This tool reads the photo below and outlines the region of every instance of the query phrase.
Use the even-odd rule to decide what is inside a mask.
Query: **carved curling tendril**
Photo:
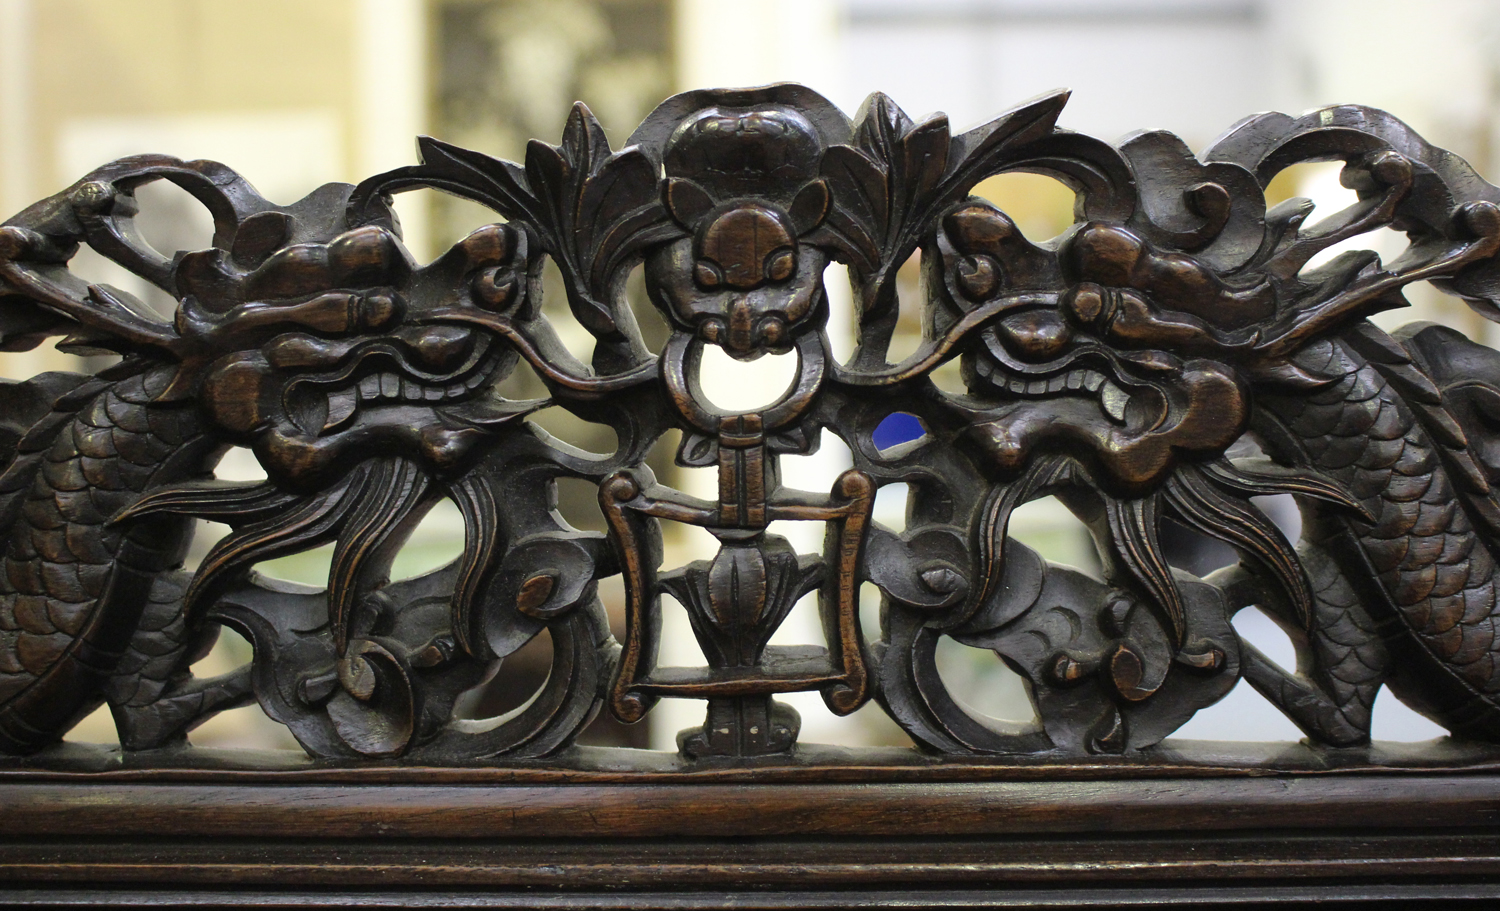
[[[1067,93],[1043,96],[957,137],[941,114],[918,123],[877,93],[853,121],[812,90],[793,85],[688,92],[665,101],[617,151],[581,103],[556,146],[534,141],[520,165],[422,137],[419,163],[277,206],[222,164],[146,155],[110,163],[0,225],[0,349],[25,350],[56,336],[62,350],[124,357],[94,377],[56,372],[9,383],[0,406],[0,752],[44,750],[98,704],[109,704],[126,752],[172,747],[212,713],[255,701],[318,759],[449,763],[534,760],[563,752],[601,709],[635,723],[661,699],[705,699],[705,723],[678,736],[689,761],[791,752],[800,720],[779,694],[815,691],[839,715],[876,701],[925,751],[1080,756],[1147,752],[1243,678],[1321,746],[1364,745],[1382,685],[1461,739],[1500,742],[1500,435],[1500,355],[1440,325],[1416,324],[1387,334],[1366,317],[1405,305],[1403,286],[1425,280],[1500,319],[1500,190],[1384,112],[1350,106],[1249,118],[1197,157],[1168,132],[1137,133],[1118,147],[1056,127]],[[936,647],[943,636],[997,653],[1028,685],[1037,721],[1009,726],[968,711],[937,674]],[[403,246],[390,195],[425,186],[482,203],[497,217],[424,267]],[[971,191],[983,179],[1015,170],[1050,174],[1077,193],[1077,224],[1042,243]],[[213,246],[164,258],[139,237],[134,190],[156,179],[180,185],[215,216]],[[706,345],[741,359],[794,355],[797,379],[774,403],[740,414],[711,405],[698,381]],[[1098,577],[1048,562],[1007,532],[1015,509],[1051,495],[1087,525],[1103,559]],[[553,667],[544,685],[503,716],[463,718],[454,706],[545,630]],[[1358,202],[1313,223],[1307,199],[1266,207],[1265,186],[1292,163],[1337,158]],[[462,513],[466,546],[452,564],[391,582],[392,561],[422,517],[445,497]],[[1168,520],[1229,544],[1240,560],[1201,579],[1169,564],[1160,537]],[[74,276],[68,262],[85,245],[176,299],[168,321],[125,292]],[[825,430],[848,443],[854,464],[820,491],[783,484],[780,458],[811,453]],[[855,354],[842,364],[830,353],[825,268],[846,265],[857,316]],[[717,499],[704,501],[657,479],[645,456],[670,431],[681,432],[678,464],[717,472]],[[529,417],[546,406],[614,429],[615,451],[590,454],[540,431]],[[589,364],[562,347],[539,278],[548,259],[562,273],[566,305],[595,341]],[[1230,618],[1253,606],[1292,634],[1298,666],[1283,669],[1237,635]],[[706,667],[660,664],[661,596],[685,606]],[[333,544],[326,587],[293,586],[255,573],[256,563]],[[607,533],[577,531],[553,507],[559,478],[595,484]],[[223,624],[252,642],[252,663],[218,679],[190,672]],[[663,567],[662,523],[698,525],[718,540],[712,559]],[[671,334],[658,352],[641,339],[624,290],[636,265]],[[1398,258],[1349,251],[1310,267],[1319,252],[1385,226],[1409,238]],[[794,603],[815,595],[822,642],[770,644]],[[1297,497],[1304,533],[1292,543],[1251,499],[1279,493]],[[918,444],[878,449],[871,433],[896,411],[917,417],[928,435]],[[212,477],[228,446],[250,448],[268,479],[246,485]],[[903,532],[873,519],[877,489],[904,482],[912,492]],[[925,337],[905,362],[888,362],[900,308],[919,308]],[[191,574],[181,569],[195,519],[231,527]],[[627,599],[623,640],[611,634],[598,584],[618,574]],[[546,398],[512,401],[496,390],[523,361],[544,383]],[[825,546],[808,554],[767,529],[775,522],[816,523]],[[923,264],[920,300],[901,300],[895,273],[916,252]],[[857,592],[868,581],[881,591],[879,629],[862,629]],[[956,359],[964,390],[940,388],[932,373]]]

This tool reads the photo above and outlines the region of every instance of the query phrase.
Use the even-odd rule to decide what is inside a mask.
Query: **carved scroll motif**
[[[1139,133],[1117,147],[1056,127],[1066,94],[1044,96],[957,137],[941,115],[917,124],[880,94],[853,121],[806,87],[688,92],[665,101],[618,151],[580,103],[557,146],[534,141],[520,165],[423,137],[420,163],[277,206],[222,164],[145,155],[111,163],[0,226],[0,344],[21,351],[58,336],[62,350],[124,356],[97,376],[51,373],[8,384],[1,402],[0,752],[44,749],[101,702],[111,707],[126,752],[174,746],[211,713],[255,701],[315,758],[448,763],[555,756],[602,710],[639,722],[659,699],[706,699],[706,723],[678,737],[686,758],[755,756],[793,750],[800,722],[777,694],[814,690],[840,715],[875,700],[925,751],[1080,756],[1148,751],[1243,678],[1322,746],[1367,744],[1375,695],[1383,685],[1461,739],[1500,742],[1500,497],[1500,355],[1443,326],[1417,324],[1388,335],[1365,318],[1404,305],[1403,286],[1428,280],[1493,319],[1500,315],[1500,190],[1387,114],[1354,106],[1248,118],[1198,157],[1168,132]],[[996,653],[1028,683],[1038,721],[1010,728],[969,712],[945,687],[934,658],[943,636]],[[497,219],[423,266],[403,246],[390,195],[430,187],[489,206]],[[971,191],[983,179],[1015,170],[1049,174],[1077,192],[1076,225],[1043,243]],[[712,406],[698,380],[706,345],[741,359],[791,353],[797,378],[776,402],[742,414]],[[1053,495],[1089,527],[1104,563],[1098,577],[1047,562],[1006,532],[1018,506]],[[135,189],[158,179],[178,184],[214,214],[213,247],[161,256],[137,232]],[[552,674],[510,714],[460,718],[454,704],[544,630],[552,641]],[[466,524],[462,557],[425,575],[390,582],[392,560],[424,513],[447,497]],[[1307,199],[1266,207],[1265,186],[1292,163],[1337,159],[1358,202],[1314,222]],[[1168,519],[1233,546],[1240,562],[1201,579],[1168,564],[1159,534]],[[86,245],[178,301],[168,322],[126,292],[78,278],[68,262]],[[854,464],[817,491],[785,486],[779,460],[812,452],[825,431],[848,444]],[[825,268],[846,266],[857,313],[856,352],[844,362],[830,353]],[[1297,668],[1281,668],[1237,635],[1230,618],[1251,606],[1272,615],[1295,640]],[[718,497],[704,501],[658,481],[645,456],[675,430],[678,464],[717,472]],[[658,657],[663,595],[685,606],[706,667],[665,667]],[[547,406],[611,427],[615,451],[589,454],[540,430],[530,416]],[[330,544],[335,548],[326,588],[294,587],[254,572],[257,563]],[[224,625],[253,643],[254,662],[222,678],[198,679],[189,669]],[[559,478],[595,484],[607,534],[575,530],[553,507]],[[662,523],[697,525],[718,540],[713,559],[664,567]],[[635,266],[671,333],[659,352],[647,348],[625,296]],[[1406,233],[1410,246],[1393,260],[1358,250],[1308,265],[1328,248],[1384,226]],[[815,594],[823,642],[768,644],[796,602]],[[230,445],[252,449],[268,479],[253,484],[214,480],[213,467]],[[903,532],[872,519],[877,489],[902,482],[912,490]],[[589,364],[568,352],[548,315],[564,303],[595,342]],[[920,308],[925,337],[910,358],[891,364],[890,343],[902,308]],[[1295,495],[1304,532],[1293,544],[1251,498]],[[181,569],[194,519],[231,527],[191,574]],[[926,434],[894,449],[874,445],[873,430],[896,412],[916,416]],[[626,631],[616,642],[600,601],[599,582],[618,574],[625,584]],[[496,388],[524,362],[547,388],[542,400],[508,400]],[[767,527],[783,520],[822,528],[823,550],[803,553]],[[920,300],[900,299],[895,274],[914,253],[921,258]],[[883,599],[878,629],[861,629],[857,594],[868,581]],[[542,267],[560,270],[566,301],[542,301]],[[964,389],[939,387],[933,371],[956,359]]]

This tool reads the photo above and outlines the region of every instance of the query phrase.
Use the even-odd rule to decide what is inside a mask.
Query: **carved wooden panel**
[[[875,701],[926,753],[964,755],[968,772],[1034,755],[1054,769],[1122,756],[1139,767],[1174,763],[1164,739],[1243,678],[1297,724],[1310,742],[1267,764],[1383,763],[1368,745],[1374,696],[1383,685],[1454,735],[1415,763],[1426,768],[1487,762],[1499,737],[1500,355],[1441,325],[1382,332],[1365,318],[1404,305],[1403,286],[1427,280],[1491,317],[1500,314],[1500,190],[1387,114],[1355,106],[1247,118],[1198,156],[1168,132],[1139,133],[1117,146],[1055,127],[1067,95],[1042,96],[956,137],[942,115],[917,123],[879,94],[853,120],[804,86],[687,92],[662,103],[617,151],[584,105],[575,106],[559,146],[533,140],[519,165],[424,137],[420,163],[277,206],[223,164],[145,155],[108,164],[0,227],[0,333],[7,351],[59,337],[64,350],[124,356],[97,376],[51,373],[8,384],[0,406],[5,468],[0,478],[0,751],[25,765],[73,755],[53,745],[83,715],[107,703],[126,754],[164,762],[210,714],[254,701],[325,763],[579,765],[573,739],[599,711],[636,723],[662,699],[706,699],[706,721],[678,737],[683,766],[797,753],[799,718],[777,695],[814,690],[839,715]],[[933,656],[942,637],[995,652],[1027,681],[1038,722],[1007,727],[968,712],[946,689]],[[425,266],[404,249],[390,195],[425,186],[481,203],[497,216]],[[1050,175],[1077,191],[1076,225],[1041,244],[970,190],[984,178],[1018,169]],[[704,397],[700,359],[709,345],[741,359],[793,352],[797,379],[772,405],[730,414]],[[1013,510],[1044,495],[1057,497],[1090,528],[1104,565],[1097,577],[1047,562],[1006,532]],[[162,256],[138,235],[134,190],[157,179],[178,184],[215,215],[213,247]],[[459,718],[454,703],[545,630],[553,646],[551,676],[504,716]],[[463,556],[431,573],[391,582],[391,561],[423,514],[442,497],[456,502],[466,523]],[[1266,208],[1265,185],[1290,164],[1336,159],[1358,202],[1315,221],[1306,199]],[[1158,533],[1167,518],[1233,546],[1240,562],[1201,579],[1167,564]],[[179,301],[169,321],[120,290],[80,280],[68,262],[86,245]],[[854,465],[815,491],[783,485],[779,460],[811,451],[825,430],[849,445]],[[858,348],[846,361],[830,353],[825,267],[846,266],[856,307]],[[1252,606],[1273,615],[1297,644],[1297,668],[1281,668],[1236,634],[1230,617]],[[678,464],[717,472],[718,497],[707,501],[665,484],[645,465],[648,450],[675,431]],[[330,544],[335,548],[326,588],[291,587],[256,574],[256,563]],[[706,666],[673,668],[659,660],[662,597],[685,605]],[[591,454],[539,429],[529,416],[553,406],[615,431],[615,451]],[[227,676],[199,680],[189,669],[224,626],[251,640],[255,659]],[[577,531],[554,508],[559,478],[594,484],[607,534]],[[719,541],[712,560],[664,566],[662,524],[697,525]],[[1323,250],[1384,226],[1405,233],[1410,246],[1395,259],[1354,251],[1308,265]],[[624,296],[635,266],[671,334],[651,351]],[[815,593],[822,641],[768,644],[796,601]],[[212,468],[229,446],[249,447],[268,475],[260,484],[215,481]],[[919,308],[926,336],[915,354],[891,364],[888,349],[900,309]],[[876,491],[900,482],[912,490],[904,532],[872,520]],[[180,569],[195,518],[231,526],[192,574]],[[595,341],[588,363],[562,345],[548,313],[563,303]],[[1295,495],[1304,533],[1292,543],[1251,498]],[[628,622],[618,641],[603,616],[598,585],[622,577]],[[508,400],[496,387],[524,362],[547,387],[544,399]],[[897,412],[920,420],[920,439],[878,448],[873,431]],[[801,553],[767,526],[785,520],[822,529],[822,551]],[[862,629],[856,591],[868,581],[882,594],[878,629]],[[919,299],[900,299],[895,272],[915,253],[922,259]],[[566,302],[541,300],[546,261],[564,276]],[[961,391],[932,381],[947,361],[961,365]],[[888,755],[850,753],[819,764],[891,763]]]

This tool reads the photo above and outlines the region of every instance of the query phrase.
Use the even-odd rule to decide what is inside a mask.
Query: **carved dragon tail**
[[[1491,522],[1496,503],[1473,460],[1463,426],[1450,413],[1438,384],[1413,362],[1412,351],[1367,323],[1338,338],[1313,345],[1297,358],[1300,367],[1333,381],[1310,395],[1261,398],[1260,429],[1277,457],[1297,460],[1341,483],[1365,505],[1374,522],[1304,507],[1303,560],[1318,596],[1299,670],[1328,698],[1314,698],[1297,678],[1246,673],[1247,678],[1320,739],[1337,743],[1368,739],[1372,702],[1384,681],[1406,702],[1463,736],[1500,741],[1500,664],[1497,660],[1497,560],[1474,526]]]
[[[201,474],[214,446],[199,434],[193,408],[151,405],[170,377],[170,369],[129,373],[127,367],[111,382],[56,374],[12,386],[11,393],[37,403],[30,409],[35,421],[14,441],[14,455],[0,479],[0,523],[6,542],[0,574],[0,752],[24,752],[50,743],[108,696],[119,722],[134,707],[159,698],[189,652],[180,605],[181,580],[169,571],[181,564],[187,540],[185,521],[169,517],[126,527],[111,527],[110,519],[152,486]],[[123,740],[131,739],[128,723],[120,725]],[[162,731],[136,733],[150,738]]]

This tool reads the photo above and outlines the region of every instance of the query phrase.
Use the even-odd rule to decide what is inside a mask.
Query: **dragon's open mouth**
[[[348,393],[357,396],[361,402],[401,401],[412,402],[449,402],[462,399],[489,383],[499,362],[502,349],[496,348],[490,337],[476,334],[472,352],[457,369],[441,374],[427,373],[415,368],[407,358],[393,354],[388,345],[364,349],[351,367],[351,371],[361,369],[373,358],[386,358],[395,368],[365,375]]]
[[[455,368],[438,373],[418,369],[402,346],[387,340],[362,345],[344,355],[337,370],[299,377],[287,384],[284,396],[288,411],[304,429],[317,434],[340,428],[353,417],[360,407],[409,404],[444,405],[468,400],[493,382],[508,349],[484,333],[470,333],[463,343],[468,352]]]
[[[1030,376],[1010,372],[994,361],[982,357],[975,359],[974,366],[976,373],[996,389],[1005,389],[1015,396],[1031,399],[1047,398],[1072,393],[1088,393],[1096,398],[1103,413],[1115,422],[1123,423],[1126,419],[1126,408],[1132,395],[1107,374],[1091,368],[1074,366],[1046,376]]]

